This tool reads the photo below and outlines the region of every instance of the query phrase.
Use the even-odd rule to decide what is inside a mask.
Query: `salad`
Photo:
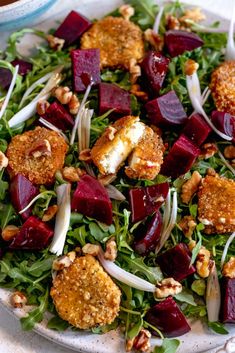
[[[49,312],[48,328],[54,330],[88,330],[98,335],[118,328],[125,339],[127,351],[176,352],[180,344],[178,337],[191,331],[190,322],[196,318],[202,320],[209,329],[219,334],[228,334],[228,324],[235,324],[235,244],[235,184],[234,180],[235,140],[235,113],[234,96],[235,48],[233,38],[233,18],[228,33],[222,33],[217,22],[208,27],[204,25],[205,16],[199,8],[187,8],[178,1],[160,7],[151,0],[126,0],[125,4],[100,20],[91,21],[76,11],[71,11],[60,25],[47,33],[34,29],[23,29],[10,35],[5,51],[0,54],[0,286],[12,290],[11,301],[14,308],[34,306],[21,321],[23,330],[31,330]],[[24,58],[19,51],[21,38],[28,33],[40,37],[42,42],[31,57]],[[151,348],[151,336],[159,337],[162,343]]]

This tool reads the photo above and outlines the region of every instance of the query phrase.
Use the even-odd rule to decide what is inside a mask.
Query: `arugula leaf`
[[[128,339],[132,339],[138,335],[140,331],[143,326],[143,318],[141,317],[139,317],[138,320],[131,328],[127,333],[127,335]]]
[[[206,286],[205,280],[201,279],[196,279],[198,280],[194,280],[191,286],[192,290],[200,296],[203,296],[205,294]]]
[[[154,0],[126,0],[124,1],[127,5],[128,4],[135,8],[135,15],[131,17],[131,21],[135,22],[144,30],[153,26],[157,14],[158,8]]]
[[[216,322],[208,322],[208,327],[214,331],[215,332],[219,334],[224,335],[229,334],[228,330],[226,329],[222,323]]]
[[[89,223],[89,229],[91,234],[94,238],[96,240],[100,242],[102,242],[106,241],[109,236],[109,234],[108,233],[103,231],[98,225],[98,224],[94,222],[90,222],[92,223]]]
[[[39,260],[34,263],[29,267],[28,272],[31,275],[35,277],[40,277],[44,273],[51,270],[53,261],[55,260],[56,256],[52,255],[41,260]]]
[[[177,352],[178,347],[180,346],[180,341],[177,339],[171,339],[165,338],[162,343],[162,346],[160,347],[155,347],[153,353],[173,353]]]
[[[174,298],[181,302],[189,304],[193,306],[196,306],[197,305],[191,292],[187,288],[183,288],[182,292],[174,296]]]
[[[196,245],[193,249],[192,252],[192,256],[190,264],[191,266],[195,261],[202,245],[202,237],[200,232],[198,230],[197,235],[199,240],[198,241]]]
[[[0,228],[2,229],[6,227],[8,223],[16,218],[16,214],[12,205],[10,204],[4,204],[0,203]]]
[[[57,316],[54,316],[49,320],[47,324],[47,328],[52,329],[58,331],[64,331],[70,326],[68,322],[64,320]]]
[[[130,79],[130,73],[123,70],[117,69],[113,71],[109,70],[110,69],[106,69],[102,71],[101,77],[102,81],[107,82],[113,83],[117,84],[120,88],[127,90],[130,90],[131,86]]]

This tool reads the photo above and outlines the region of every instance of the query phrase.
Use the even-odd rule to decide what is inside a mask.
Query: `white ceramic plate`
[[[54,342],[79,352],[88,353],[122,353],[125,351],[124,344],[124,340],[118,331],[112,331],[104,335],[95,335],[91,333],[83,332],[76,332],[68,331],[61,333],[46,328],[47,318],[43,322],[36,325],[35,330],[38,333]],[[225,336],[217,335],[211,332],[198,321],[191,323],[192,331],[184,336],[180,337],[182,343],[177,353],[195,353],[204,352],[213,353],[217,351],[218,347],[223,345],[228,339],[235,335],[235,326],[228,326],[230,334]],[[109,12],[118,6],[122,2],[119,0],[81,0],[79,6],[73,7],[73,1],[67,0],[66,12],[61,13],[37,26],[37,28],[46,30],[55,26],[55,20],[63,19],[68,12],[73,8],[77,10],[91,18],[98,18]],[[19,318],[25,316],[26,311],[18,309],[12,309],[9,300],[10,296],[10,292],[0,288],[0,303],[12,314]],[[220,17],[207,13],[209,22],[216,20]],[[220,26],[228,27],[228,21],[222,18]],[[27,51],[29,42],[25,40],[24,45]],[[158,344],[159,340],[153,338],[153,344]],[[221,4],[221,0],[216,1]]]

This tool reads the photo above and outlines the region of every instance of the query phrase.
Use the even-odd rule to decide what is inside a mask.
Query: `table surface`
[[[43,353],[47,352],[50,353],[72,353],[72,350],[59,346],[49,341],[33,332],[22,332],[20,325],[17,319],[9,315],[9,313],[4,309],[0,307],[0,353]],[[223,17],[228,18],[230,17],[232,4],[234,0],[184,0],[184,2],[199,6],[203,6],[212,12],[216,13]],[[88,1],[90,0],[57,0],[56,4],[40,18],[39,22],[47,19],[64,10],[68,11],[68,9],[76,9],[76,5],[82,2]],[[5,33],[3,37],[7,37],[7,33]]]

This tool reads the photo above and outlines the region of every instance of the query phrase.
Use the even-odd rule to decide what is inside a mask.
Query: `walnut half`
[[[172,278],[168,278],[164,279],[160,282],[157,283],[156,288],[155,294],[156,298],[160,299],[165,298],[171,295],[173,296],[180,293],[182,290],[182,285],[177,281]]]

